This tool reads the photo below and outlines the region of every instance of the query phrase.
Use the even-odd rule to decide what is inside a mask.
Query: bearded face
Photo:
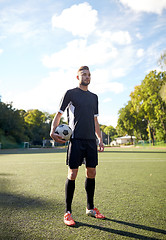
[[[90,74],[89,70],[83,70],[79,72],[77,78],[79,80],[79,84],[83,86],[88,86],[90,83],[91,78],[91,74]]]

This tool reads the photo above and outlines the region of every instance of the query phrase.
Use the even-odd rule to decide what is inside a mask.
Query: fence
[[[146,146],[144,147],[149,146],[153,146],[152,141],[148,141],[140,140],[142,141],[135,142],[135,146]],[[162,141],[158,142],[160,141],[155,141],[154,144],[154,146],[162,147],[166,147],[166,141]]]

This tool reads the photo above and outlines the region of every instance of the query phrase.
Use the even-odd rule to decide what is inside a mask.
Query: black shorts
[[[86,167],[95,168],[98,164],[98,159],[97,146],[96,139],[90,139],[86,140],[80,139],[71,139],[68,146],[66,163],[70,168],[71,169],[78,169],[79,165],[80,166],[85,162]]]

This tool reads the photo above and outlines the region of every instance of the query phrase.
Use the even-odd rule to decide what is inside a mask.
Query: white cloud
[[[37,108],[52,113],[58,111],[58,107],[61,99],[66,90],[77,86],[78,85],[78,81],[75,76],[76,76],[76,73],[71,70],[67,71],[60,70],[55,72],[50,72],[48,77],[44,78],[39,84],[39,85],[26,92],[15,95],[12,96],[12,100],[16,108],[22,108],[24,105],[24,109],[27,110],[33,108],[33,109]]]
[[[119,67],[115,65],[114,65],[110,71],[111,75],[111,78],[115,79],[113,78],[119,78],[125,76],[126,74],[127,67],[121,67],[119,63]]]
[[[136,35],[136,37],[140,40],[144,39],[143,38],[142,34],[138,32]]]
[[[156,41],[150,45],[146,50],[146,59],[145,66],[147,70],[146,72],[152,70],[157,69],[157,64],[158,60],[160,57],[160,41]]]
[[[98,36],[100,36],[101,39],[106,42],[117,43],[115,44],[125,45],[130,44],[132,41],[131,37],[128,31],[114,31],[116,32],[107,31],[101,32],[103,31],[96,31]]]
[[[131,42],[131,38],[129,32],[125,31],[120,31],[112,33],[112,36],[111,37],[113,42],[114,42],[118,43],[122,45],[126,44],[130,44]]]
[[[144,49],[140,48],[139,50],[138,48],[136,55],[138,56],[136,57],[140,57],[139,58],[144,56]]]
[[[50,56],[44,56],[42,59],[43,64],[47,67],[50,68],[57,68],[68,69],[72,67],[78,68],[81,65],[90,65],[103,64],[116,57],[117,55],[117,49],[110,44],[109,42],[107,43],[101,40],[97,41],[94,43],[88,46],[86,40],[78,39],[72,41],[67,43],[67,47],[60,51],[55,53]]]
[[[18,23],[17,21],[12,25],[8,27],[8,30],[9,34],[18,34],[23,35],[21,36],[25,39],[28,39],[32,37],[40,34],[41,33],[39,29],[40,28],[36,29],[33,25],[32,22],[26,21],[18,20]]]
[[[71,6],[72,7],[63,10],[60,16],[54,15],[52,18],[52,24],[53,28],[57,27],[58,28],[62,28],[66,30],[67,31],[71,32],[74,36],[78,36],[85,37],[92,33],[95,30],[96,26],[95,27],[97,20],[98,22],[97,11],[93,9],[92,8],[89,4],[90,3],[85,2],[80,4]]]
[[[23,2],[25,3],[21,4],[14,4],[7,6],[9,5],[3,6],[5,7],[1,9],[1,18],[0,23],[1,35],[0,39],[7,38],[8,36],[12,37],[13,34],[19,35],[25,38],[29,38],[40,34],[44,31],[46,31],[45,29],[46,23],[37,23],[39,22],[39,18],[36,13],[39,11],[37,8],[33,8],[31,4]],[[17,41],[12,41],[15,42]]]
[[[0,55],[3,51],[3,49],[0,49]]]
[[[124,87],[122,83],[116,82],[106,82],[108,83],[93,84],[93,83],[91,84],[90,89],[92,89],[92,91],[98,94],[105,93],[113,92],[117,94],[122,93],[124,91]]]
[[[19,33],[25,33],[29,30],[30,26],[30,22],[26,21],[19,21],[21,22],[17,22],[13,23],[13,24],[10,28],[9,30],[11,34],[12,33],[16,34]]]
[[[107,103],[112,101],[112,99],[110,98],[105,98],[103,101],[103,103]]]
[[[107,87],[106,90],[107,88],[109,92],[114,92],[118,94],[118,93],[122,93],[124,91],[124,87],[122,83],[116,82],[110,82]]]
[[[8,37],[4,35],[1,35],[0,37],[0,41],[6,39]]]
[[[157,14],[161,14],[164,9],[166,9],[166,0],[157,0],[159,1],[155,0],[120,0],[120,2],[124,5],[129,7],[133,10],[137,12],[152,12]]]
[[[137,62],[135,60],[135,48],[131,45],[121,48],[118,52],[118,53],[117,57],[110,62],[110,68],[109,66],[110,75],[110,79],[116,79],[124,77],[128,74],[133,67],[133,66],[137,64]]]

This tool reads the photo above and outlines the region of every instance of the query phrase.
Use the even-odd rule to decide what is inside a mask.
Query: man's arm
[[[58,112],[55,116],[52,122],[50,134],[51,138],[55,141],[59,143],[64,143],[67,141],[62,140],[62,136],[61,138],[57,133],[56,135],[55,130],[57,127],[59,125],[62,114],[63,113]]]
[[[95,131],[97,136],[99,140],[99,148],[100,146],[99,150],[100,152],[104,151],[104,146],[101,134],[100,128],[97,117],[94,117],[95,125]]]

